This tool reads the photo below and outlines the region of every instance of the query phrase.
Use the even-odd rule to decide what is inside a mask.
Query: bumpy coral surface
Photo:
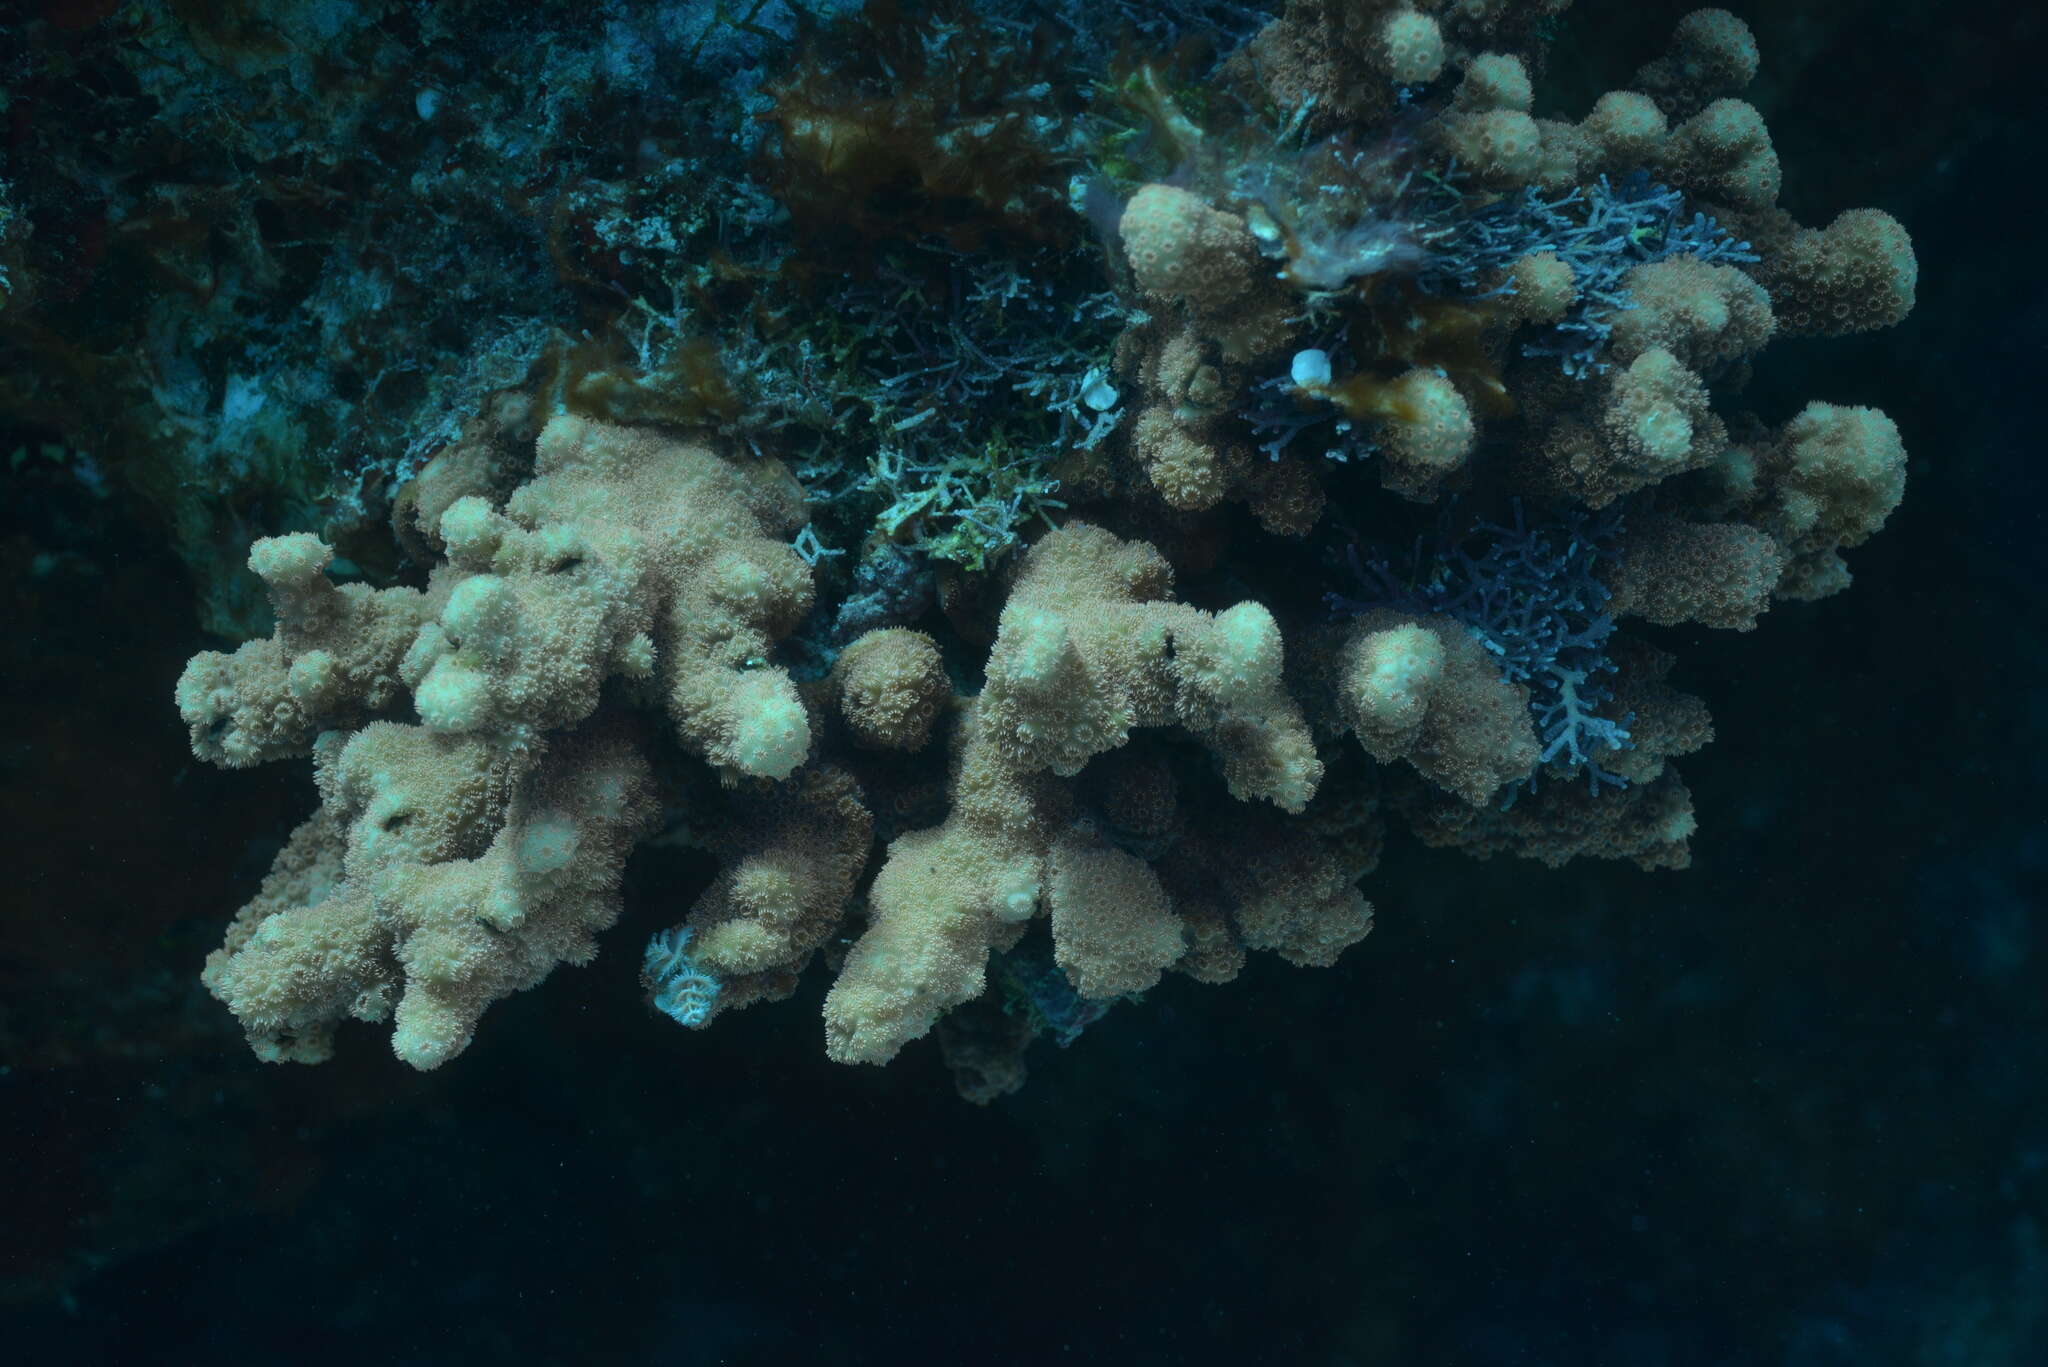
[[[745,261],[711,240],[642,233],[612,264],[625,297],[651,261],[671,293],[493,395],[391,504],[396,543],[422,572],[382,588],[330,578],[331,547],[305,532],[257,541],[248,565],[270,591],[275,634],[191,661],[176,696],[199,756],[231,767],[312,754],[323,807],[293,838],[205,973],[265,1058],[319,1060],[342,1019],[394,1020],[398,1056],[427,1069],[463,1050],[488,1003],[594,954],[634,842],[664,830],[718,855],[723,872],[646,947],[649,1000],[686,1027],[798,993],[818,963],[829,1056],[878,1064],[935,1030],[966,1094],[980,1101],[1019,1085],[1034,1034],[1062,1042],[1171,973],[1222,983],[1256,950],[1327,967],[1373,925],[1363,891],[1389,825],[1466,854],[1684,867],[1699,818],[1673,761],[1711,739],[1705,703],[1673,687],[1669,627],[1755,628],[1774,601],[1829,596],[1904,493],[1901,433],[1881,412],[1815,400],[1798,413],[1750,413],[1742,390],[1770,339],[1887,327],[1912,307],[1917,268],[1904,229],[1873,208],[1809,229],[1776,206],[1784,173],[1759,112],[1739,96],[1761,60],[1743,22],[1717,8],[1688,16],[1662,54],[1571,121],[1533,113],[1558,0],[1295,0],[1257,28],[1214,34],[1210,61],[1157,27],[1119,45],[1085,28],[1058,60],[1017,47],[1004,9],[840,22],[797,35],[753,100],[758,147],[715,168],[729,205],[750,203]]]

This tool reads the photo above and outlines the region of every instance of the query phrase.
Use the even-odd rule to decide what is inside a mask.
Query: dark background
[[[1885,407],[1913,454],[1906,502],[1834,601],[1774,607],[1754,634],[1684,633],[1678,684],[1709,699],[1719,739],[1683,764],[1703,820],[1689,872],[1467,861],[1396,838],[1369,886],[1379,928],[1333,970],[1297,971],[1264,956],[1222,990],[1175,978],[1062,1053],[1041,1044],[1028,1088],[985,1109],[958,1102],[929,1040],[883,1071],[824,1061],[816,986],[698,1033],[676,1031],[641,1006],[629,945],[663,923],[700,870],[643,854],[604,958],[500,1004],[459,1063],[422,1077],[359,1030],[318,1070],[262,1066],[197,982],[198,965],[313,795],[292,765],[227,775],[191,761],[168,695],[199,636],[177,563],[123,503],[16,481],[0,517],[0,849],[6,941],[0,948],[0,1345],[17,1362],[976,1361],[1574,1364],[2027,1364],[2048,1361],[2048,1083],[2044,1083],[2043,571],[2043,361],[2048,361],[2041,22],[2032,6],[1826,2],[1736,6],[1758,33],[1765,71],[1753,90],[1786,168],[1787,206],[1805,222],[1871,203],[1908,224],[1922,265],[1918,311],[1898,330],[1859,339],[1773,343],[1750,396],[1776,422],[1811,397]],[[1573,112],[1658,50],[1683,4],[1580,0],[1542,92]]]

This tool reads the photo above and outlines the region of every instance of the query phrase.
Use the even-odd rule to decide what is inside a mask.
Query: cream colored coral
[[[1552,487],[1598,509],[1621,496],[1656,484],[1676,474],[1713,464],[1727,448],[1726,426],[1712,410],[1710,395],[1701,379],[1667,349],[1653,346],[1607,378],[1593,424],[1571,417],[1559,423],[1544,440],[1537,457]]]
[[[1651,348],[1663,348],[1691,368],[1705,372],[1760,350],[1776,331],[1768,291],[1735,266],[1703,262],[1694,256],[1678,256],[1633,267],[1621,281],[1633,307],[1615,314],[1608,352],[1619,362],[1631,362]]]
[[[1441,71],[1445,60],[1445,47],[1439,27],[1432,17],[1401,7],[1386,15],[1378,31],[1377,54],[1384,63],[1388,77],[1396,83],[1414,85],[1434,80]]]
[[[1453,100],[1453,108],[1462,112],[1481,112],[1498,109],[1529,112],[1533,99],[1533,91],[1526,68],[1517,56],[1503,53],[1484,53],[1474,57],[1467,65]]]
[[[1185,952],[1182,926],[1157,876],[1146,861],[1080,833],[1071,831],[1054,845],[1049,859],[1047,895],[1057,962],[1082,997],[1105,998],[1149,990]]]
[[[953,694],[936,645],[925,633],[903,628],[890,628],[866,632],[849,645],[835,661],[831,677],[843,718],[858,743],[872,748],[917,751],[927,743],[933,724]]]
[[[1673,130],[1660,151],[1661,164],[1677,184],[1697,196],[1743,209],[1764,210],[1775,204],[1781,185],[1781,165],[1759,112],[1743,100],[1719,99]]]
[[[1826,228],[1774,232],[1756,271],[1767,287],[1787,332],[1802,335],[1837,336],[1896,325],[1912,310],[1917,293],[1918,265],[1909,236],[1897,220],[1880,210],[1866,208],[1844,211]]]
[[[1282,535],[1301,535],[1313,526],[1324,502],[1315,476],[1297,459],[1269,460],[1246,450],[1233,422],[1218,421],[1243,402],[1243,368],[1218,365],[1237,346],[1257,343],[1274,319],[1283,321],[1289,309],[1268,307],[1285,293],[1270,280],[1253,306],[1219,325],[1216,339],[1205,338],[1203,321],[1183,313],[1169,326],[1159,318],[1128,328],[1118,343],[1120,369],[1135,378],[1137,420],[1123,428],[1123,448],[1142,481],[1167,507],[1178,512],[1201,512],[1232,498],[1247,503],[1264,526]]]
[[[1634,616],[1666,627],[1684,622],[1748,631],[1768,604],[1786,566],[1786,554],[1766,532],[1742,523],[1695,523],[1651,511],[1628,517],[1614,572],[1610,610],[1617,617]]]
[[[1601,421],[1615,464],[1634,473],[1629,483],[1650,484],[1682,469],[1704,464],[1718,454],[1719,424],[1712,418],[1707,391],[1700,379],[1669,351],[1659,347],[1642,352],[1614,378]]]
[[[1544,136],[1536,120],[1518,108],[1493,108],[1470,112],[1447,112],[1436,127],[1441,149],[1470,171],[1481,184],[1498,187],[1518,186],[1534,180],[1542,163]]]
[[[1431,369],[1413,368],[1390,384],[1377,408],[1384,415],[1379,431],[1384,450],[1383,478],[1388,487],[1412,497],[1433,497],[1446,478],[1465,463],[1477,440],[1477,427],[1467,402],[1449,379]]]
[[[586,963],[595,952],[594,935],[617,919],[617,879],[626,854],[653,814],[646,765],[627,743],[605,734],[571,737],[541,759],[504,755],[482,741],[376,722],[346,740],[334,733],[317,751],[323,807],[293,836],[258,898],[243,910],[203,975],[208,988],[237,1014],[260,1057],[316,1063],[329,1055],[334,1026],[345,1018],[395,1022],[393,1049],[404,1062],[434,1069],[467,1047],[480,1014],[492,1001],[539,982],[557,963]]]
[[[1166,600],[1172,571],[1154,548],[1084,524],[1072,523],[1034,545],[1020,566],[989,658],[983,703],[993,740],[1018,768],[1073,775],[1093,756],[1124,744],[1132,727],[1181,725],[1217,751],[1235,798],[1268,800],[1298,812],[1312,793],[1322,770],[1298,711],[1281,686],[1282,642],[1269,612],[1248,602],[1215,615]]]
[[[1665,116],[1651,97],[1632,91],[1611,91],[1602,95],[1579,126],[1592,148],[1597,165],[1607,170],[1623,170],[1641,166],[1652,160],[1669,132]]]
[[[1763,504],[1753,516],[1790,556],[1775,593],[1782,598],[1809,600],[1827,596],[1848,586],[1850,574],[1838,551],[1861,544],[1879,529],[1903,499],[1907,458],[1897,425],[1879,409],[1813,402],[1786,424],[1757,455]]]
[[[945,1012],[983,991],[988,952],[1014,941],[1028,919],[1046,910],[1054,849],[1071,821],[1072,797],[1055,776],[1076,775],[1093,756],[1123,746],[1132,727],[1180,725],[1215,751],[1232,796],[1300,811],[1322,773],[1305,723],[1281,684],[1282,645],[1276,623],[1258,604],[1244,603],[1215,615],[1167,600],[1172,573],[1156,549],[1074,522],[1035,545],[1019,565],[988,662],[984,692],[965,709],[956,741],[950,812],[942,825],[893,840],[869,895],[869,926],[855,944],[825,1004],[828,1054],[839,1061],[884,1062]],[[1069,876],[1054,929],[1075,938],[1074,971],[1107,989],[1146,976],[1140,961],[1165,967],[1163,923],[1156,914],[1130,931],[1133,956],[1104,967],[1097,949],[1118,936],[1080,923],[1090,904]],[[1068,845],[1063,868],[1111,869],[1131,887],[1150,886],[1127,865]]]
[[[1125,253],[1140,287],[1151,294],[1184,301],[1199,314],[1220,315],[1248,296],[1260,272],[1253,241],[1241,217],[1212,207],[1194,193],[1174,186],[1154,184],[1141,187],[1126,205],[1119,226]]]
[[[1690,12],[1678,22],[1666,54],[1637,70],[1633,84],[1648,92],[1677,117],[1693,112],[1717,96],[1730,94],[1748,85],[1759,69],[1760,57],[1754,37],[1744,22],[1726,9],[1710,8]]]
[[[1411,746],[1420,732],[1431,698],[1441,684],[1445,663],[1444,648],[1436,635],[1416,623],[1405,623],[1361,636],[1345,654],[1344,698],[1350,709],[1353,728],[1371,751],[1394,754]]]
[[[1448,618],[1416,618],[1381,608],[1358,616],[1342,627],[1333,646],[1330,685],[1339,721],[1380,764],[1405,760],[1432,783],[1473,805],[1483,805],[1505,786],[1525,779],[1536,767],[1539,751],[1524,689],[1505,680],[1491,656],[1462,625]]]
[[[256,541],[248,563],[266,585],[277,626],[274,636],[246,643],[232,654],[203,651],[190,660],[176,685],[175,700],[197,757],[235,769],[305,753],[321,730],[350,724],[394,707],[402,695],[398,663],[440,597],[403,587],[378,591],[359,584],[334,586],[323,572],[332,559],[331,548],[307,533]]]
[[[812,766],[777,788],[741,796],[709,846],[724,862],[718,878],[693,907],[687,921],[696,966],[721,979],[714,1015],[762,998],[786,995],[812,954],[837,927],[869,855],[874,823],[850,774],[829,766]]]
[[[235,766],[315,748],[324,807],[295,839],[208,969],[208,985],[234,1008],[266,1058],[319,1059],[339,1018],[396,1019],[394,1049],[415,1067],[434,1067],[465,1047],[485,1005],[595,951],[592,934],[615,917],[618,867],[651,815],[646,765],[612,722],[594,718],[608,681],[663,691],[683,743],[736,774],[784,778],[806,758],[809,721],[791,680],[766,657],[810,606],[809,571],[782,538],[803,521],[801,493],[779,464],[728,462],[702,445],[558,416],[540,433],[533,476],[498,509],[471,493],[442,510],[438,536],[449,557],[421,591],[331,585],[328,547],[305,534],[257,542],[250,564],[272,591],[279,626],[273,638],[191,661],[176,694],[200,756]],[[784,958],[804,954],[847,893],[768,887],[760,859],[743,866],[725,896],[779,935]],[[399,716],[407,687],[421,726],[374,718]]]
[[[943,825],[896,837],[868,893],[868,927],[855,943],[824,1003],[827,1054],[837,1062],[883,1063],[930,1029],[939,1016],[983,992],[989,950],[1014,939],[1041,906],[1046,853],[1067,809],[1064,789],[1047,776],[1018,772],[990,740],[981,701],[966,708],[956,739],[956,768],[950,788],[952,809]]]
[[[423,632],[403,663],[425,721],[440,730],[467,731],[568,725],[589,714],[606,677],[657,672],[679,737],[713,762],[747,774],[783,778],[802,762],[811,743],[807,718],[788,675],[767,663],[775,640],[793,629],[812,601],[809,570],[783,539],[805,521],[800,488],[774,462],[731,463],[701,445],[559,415],[540,433],[534,478],[516,491],[500,514],[475,497],[458,500],[442,516],[441,530],[452,564],[437,580],[454,578],[437,627]]]
[[[1576,300],[1578,292],[1571,270],[1553,250],[1524,255],[1509,268],[1507,283],[1513,288],[1507,302],[1518,319],[1537,324],[1555,323],[1563,318]]]
[[[1151,482],[1170,508],[1194,512],[1218,504],[1223,498],[1227,486],[1222,453],[1197,438],[1166,409],[1158,406],[1141,414],[1132,436],[1132,448]]]
[[[1373,911],[1332,847],[1299,823],[1287,822],[1274,813],[1254,809],[1241,813],[1213,814],[1160,862],[1161,876],[1181,907],[1191,952],[1177,967],[1204,981],[1221,981],[1235,975],[1247,948],[1272,952],[1299,966],[1328,966],[1372,929]]]

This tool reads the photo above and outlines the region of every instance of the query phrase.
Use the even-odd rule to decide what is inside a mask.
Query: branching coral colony
[[[1912,307],[1917,265],[1901,225],[1870,208],[1807,229],[1776,207],[1781,170],[1758,111],[1737,97],[1759,60],[1746,26],[1721,9],[1686,16],[1668,51],[1573,122],[1533,117],[1531,83],[1564,0],[1300,0],[1192,59],[1193,44],[1048,36],[992,12],[841,20],[765,85],[767,141],[723,189],[755,226],[708,243],[689,307],[642,305],[633,328],[501,396],[408,484],[393,511],[399,540],[432,569],[421,587],[334,584],[314,535],[258,540],[248,562],[272,596],[276,635],[191,661],[176,694],[199,756],[230,767],[310,753],[323,805],[293,837],[204,974],[264,1058],[320,1061],[344,1017],[393,1022],[397,1055],[428,1069],[463,1051],[488,1004],[596,951],[635,841],[679,830],[723,859],[717,882],[645,951],[649,1000],[689,1028],[794,991],[814,959],[834,974],[822,1008],[831,1058],[880,1064],[934,1029],[964,1094],[983,1101],[1022,1083],[1024,1047],[1041,1032],[1062,1042],[1169,971],[1222,983],[1256,950],[1329,966],[1373,924],[1361,890],[1390,820],[1437,847],[1682,868],[1695,814],[1672,760],[1710,738],[1704,705],[1665,682],[1674,661],[1631,625],[1751,628],[1773,600],[1823,598],[1849,583],[1841,552],[1873,534],[1901,499],[1905,454],[1882,412],[1815,402],[1774,428],[1730,405],[1767,340],[1886,327]]]

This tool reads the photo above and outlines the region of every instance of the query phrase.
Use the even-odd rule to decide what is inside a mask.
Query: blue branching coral
[[[1403,172],[1381,216],[1350,223],[1325,241],[1295,235],[1273,245],[1275,254],[1293,254],[1289,277],[1306,272],[1316,288],[1308,312],[1322,326],[1314,345],[1293,354],[1288,373],[1254,383],[1239,414],[1268,458],[1279,460],[1303,437],[1327,459],[1348,463],[1379,451],[1368,420],[1387,411],[1383,386],[1359,379],[1362,353],[1385,348],[1447,375],[1446,363],[1482,373],[1493,363],[1472,355],[1456,328],[1458,302],[1482,310],[1516,295],[1515,266],[1537,256],[1551,257],[1569,274],[1571,302],[1560,318],[1530,330],[1519,346],[1523,356],[1555,358],[1566,374],[1578,379],[1608,372],[1615,314],[1637,307],[1625,277],[1636,267],[1684,256],[1709,265],[1755,263],[1758,256],[1704,211],[1688,213],[1685,195],[1639,171],[1558,192],[1536,186],[1471,207],[1467,177],[1453,164],[1439,170]],[[1357,275],[1369,297],[1392,279],[1412,279],[1414,288],[1451,310],[1401,300],[1375,310],[1378,334],[1363,348],[1352,340],[1357,323],[1335,310],[1325,287],[1347,283]],[[1452,343],[1432,354],[1424,339],[1448,317]]]
[[[1698,210],[1687,216],[1685,195],[1638,170],[1614,181],[1604,174],[1591,184],[1556,194],[1535,186],[1455,219],[1429,238],[1430,257],[1419,281],[1431,292],[1477,297],[1513,289],[1496,282],[1516,262],[1535,253],[1554,253],[1570,271],[1577,298],[1564,318],[1523,344],[1524,355],[1556,357],[1568,375],[1579,377],[1609,369],[1602,356],[1612,332],[1612,315],[1635,306],[1621,278],[1633,267],[1682,255],[1710,263],[1754,263],[1760,258],[1712,217]]]

